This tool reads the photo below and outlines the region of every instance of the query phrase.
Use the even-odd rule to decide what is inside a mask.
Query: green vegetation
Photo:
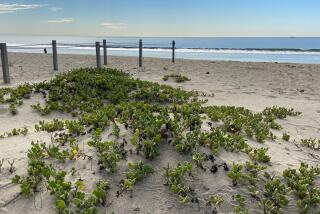
[[[117,163],[118,162],[123,158],[121,153],[120,151],[121,149],[120,148],[115,142],[111,141],[101,142],[89,142],[89,145],[97,148],[99,161],[98,162],[101,171],[102,170],[107,169],[111,171],[112,173],[116,171]]]
[[[23,84],[25,85],[21,85],[14,89],[10,88],[1,88],[0,91],[0,104],[7,103],[9,104],[9,110],[12,115],[16,115],[18,113],[17,106],[21,106],[23,103],[22,99],[29,99],[31,95],[33,88],[33,86],[29,84]]]
[[[47,122],[43,121],[40,121],[38,126],[38,124],[35,125],[36,132],[37,131],[47,131],[48,133],[58,131],[60,131],[64,129],[64,122],[62,121],[57,120],[59,119],[54,119],[53,121],[45,123]]]
[[[254,186],[255,186],[257,181],[259,180],[258,176],[260,172],[266,169],[266,167],[264,166],[258,165],[257,163],[249,162],[249,161],[244,164],[239,164],[235,163],[233,164],[231,169],[230,172],[228,172],[227,176],[232,179],[232,183],[235,187],[236,186],[239,184],[248,184]]]
[[[288,116],[293,116],[298,114],[293,113],[289,110],[284,110],[281,108],[275,107],[271,108],[267,108],[261,113],[254,113],[247,109],[241,107],[223,106],[211,106],[204,109],[210,119],[215,122],[220,122],[220,121],[224,123],[224,130],[230,133],[239,134],[251,138],[255,138],[259,142],[263,143],[268,137],[272,138],[273,136],[271,129],[279,130],[282,127],[275,120],[280,117],[284,118]],[[280,111],[281,114],[276,112]]]
[[[290,191],[289,190],[285,185],[281,183],[280,179],[273,179],[273,178],[266,181],[263,194],[264,198],[261,202],[263,206],[264,213],[268,213],[279,214],[283,213],[283,209],[282,208],[283,206],[287,206],[289,202],[289,200],[287,196]]]
[[[248,155],[249,155],[252,160],[264,163],[266,163],[270,162],[271,158],[266,154],[268,150],[268,148],[260,148],[258,149],[254,149],[250,151]]]
[[[41,183],[46,183],[46,186],[51,195],[54,195],[56,199],[56,208],[59,213],[98,213],[97,207],[99,204],[105,206],[107,194],[110,188],[108,182],[102,181],[98,182],[92,193],[88,196],[82,191],[84,188],[84,183],[80,180],[74,183],[69,182],[65,180],[66,172],[57,170],[51,165],[47,165],[44,160],[50,155],[50,152],[44,143],[32,143],[32,146],[28,153],[29,162],[28,167],[28,176],[21,176],[16,175],[12,180],[12,182],[21,186],[21,193],[26,196],[34,195],[40,191],[39,187]],[[51,157],[59,157],[58,154]]]
[[[288,186],[291,188],[298,199],[297,204],[299,208],[301,213],[309,213],[309,210],[313,207],[318,207],[319,211],[320,199],[320,191],[319,187],[315,183],[316,179],[320,177],[320,168],[316,167],[309,167],[306,163],[302,163],[298,171],[295,169],[288,169],[283,172],[283,176],[286,181]]]
[[[287,133],[283,133],[282,139],[285,141],[289,141],[290,139],[290,135]]]
[[[279,119],[284,119],[288,117],[286,116],[297,116],[301,114],[301,112],[298,112],[291,108],[292,109],[286,109],[288,108],[274,106],[274,107],[269,108],[269,107],[264,110],[263,109],[263,114],[266,115],[271,115]]]
[[[163,78],[164,81],[168,81],[171,77],[172,78],[176,81],[175,82],[179,83],[182,82],[189,81],[191,80],[187,77],[179,74],[171,74],[169,75],[165,75]]]
[[[2,134],[0,134],[0,139],[3,138],[5,138],[15,136],[21,135],[26,136],[28,132],[28,128],[24,127],[25,128],[21,128],[17,129],[15,128],[8,132],[6,132]]]
[[[320,140],[315,139],[311,138],[309,139],[301,139],[300,143],[302,146],[310,148],[314,150],[320,150]]]
[[[244,197],[242,195],[238,194],[237,194],[233,196],[233,199],[239,204],[234,207],[234,212],[238,214],[247,214],[249,213],[247,208],[245,208],[245,201],[246,201]]]
[[[12,115],[16,115],[18,112],[15,104],[11,103],[9,107],[9,109]]]
[[[51,133],[51,143],[33,142],[28,154],[29,161],[27,174],[23,176],[16,175],[12,182],[20,185],[23,195],[30,196],[42,191],[44,187],[54,197],[57,213],[97,213],[100,206],[105,206],[111,185],[104,180],[98,182],[92,191],[85,191],[85,181],[80,178],[75,182],[71,182],[69,176],[79,176],[80,170],[73,167],[69,174],[49,164],[51,159],[62,169],[67,162],[75,162],[80,158],[97,164],[99,170],[92,173],[102,179],[108,172],[108,176],[120,169],[127,157],[139,160],[144,157],[149,165],[142,162],[129,163],[125,178],[120,183],[120,190],[128,190],[132,192],[135,184],[154,172],[153,163],[158,160],[162,146],[167,143],[176,150],[176,154],[182,156],[186,161],[174,167],[169,166],[164,169],[164,180],[172,192],[177,194],[181,203],[194,202],[200,204],[192,187],[193,179],[192,169],[196,166],[206,171],[205,165],[212,164],[210,172],[216,172],[219,167],[223,167],[227,177],[234,186],[245,185],[253,199],[259,200],[266,213],[281,213],[283,208],[287,205],[289,192],[280,178],[261,179],[261,174],[272,160],[268,154],[268,148],[263,147],[255,148],[247,143],[248,138],[261,143],[269,139],[276,139],[271,131],[283,129],[276,120],[301,114],[291,109],[277,107],[267,108],[261,112],[253,112],[242,107],[222,106],[208,106],[206,101],[200,99],[195,92],[189,92],[164,85],[133,79],[128,74],[112,69],[79,69],[58,75],[50,81],[31,85],[26,84],[14,89],[0,89],[0,103],[6,103],[17,108],[34,93],[42,94],[46,103],[32,105],[35,111],[42,115],[48,115],[54,112],[69,114],[74,120],[63,120],[41,121],[35,125],[36,131]],[[310,169],[304,169],[298,175],[289,170],[284,172],[284,177],[288,185],[298,197],[300,210],[307,210],[317,205],[318,189],[314,188],[317,171],[314,167],[313,172],[304,173]],[[251,160],[242,164],[234,163],[230,169],[225,162],[219,166],[213,155],[218,156],[224,152],[243,153]],[[237,193],[233,199],[238,203],[233,210],[237,213],[248,213],[245,203],[246,199]],[[209,198],[209,203],[217,209],[225,200],[217,194]],[[319,148],[313,140],[305,140],[304,144],[312,148]],[[86,154],[85,147],[79,148],[80,143],[90,145],[90,153]],[[26,130],[15,130],[14,133],[27,134]],[[82,136],[90,137],[90,140],[83,142]],[[204,131],[205,120],[210,127]],[[308,186],[301,184],[307,180]],[[209,154],[201,153],[204,149]],[[91,156],[91,152],[98,157]],[[298,183],[304,187],[297,187]]]
[[[149,174],[153,173],[154,171],[152,167],[144,164],[140,161],[141,162],[133,163],[129,163],[128,166],[128,171],[126,177],[126,178],[124,181],[124,188],[127,190],[132,190],[134,184],[141,180]]]
[[[219,195],[212,195],[209,200],[210,204],[212,205],[216,208],[220,206],[224,201],[223,197]]]
[[[204,169],[203,163],[206,159],[207,161],[207,155],[205,154],[195,153],[197,154],[192,155],[192,159],[196,165],[198,167],[202,169]]]
[[[167,168],[165,168],[165,172],[164,176],[166,180],[166,184],[169,185],[172,192],[178,194],[181,203],[187,203],[189,202],[191,197],[190,194],[192,191],[191,187],[187,186],[189,185],[184,184],[184,179],[187,175],[191,175],[192,168],[192,164],[188,162],[184,162],[183,164],[179,164],[176,168],[171,168],[170,169],[169,164]]]

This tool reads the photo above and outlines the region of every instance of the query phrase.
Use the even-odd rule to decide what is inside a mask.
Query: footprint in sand
[[[315,111],[320,114],[320,110]]]

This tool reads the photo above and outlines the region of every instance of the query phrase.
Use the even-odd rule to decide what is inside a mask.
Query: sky
[[[298,36],[316,37],[320,36],[320,0],[4,0],[0,0],[0,34],[35,35],[61,35],[84,36],[130,36],[179,37],[279,37]]]

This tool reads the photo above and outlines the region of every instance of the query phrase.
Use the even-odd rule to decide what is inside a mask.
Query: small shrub
[[[289,141],[290,139],[290,135],[286,133],[283,133],[282,139],[285,141]]]
[[[182,82],[189,81],[191,80],[187,77],[179,74],[173,74],[169,75],[165,75],[163,78],[164,81],[168,81],[170,79],[168,78],[172,78],[176,81],[175,82],[179,83]]]
[[[311,138],[307,139],[301,139],[300,143],[302,146],[310,148],[314,150],[320,150],[320,140],[315,139]]]

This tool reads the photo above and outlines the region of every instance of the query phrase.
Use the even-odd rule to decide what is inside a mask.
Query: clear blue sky
[[[0,0],[0,33],[15,34],[58,35],[84,35],[107,36],[320,36],[320,0],[4,0]]]

